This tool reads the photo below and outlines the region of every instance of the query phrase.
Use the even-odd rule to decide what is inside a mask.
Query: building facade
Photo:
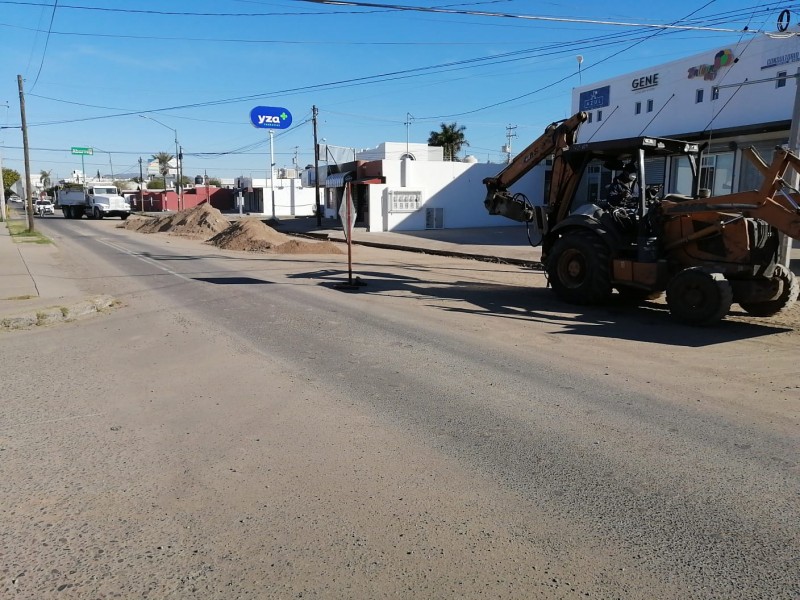
[[[774,148],[788,142],[793,110],[798,92],[797,75],[800,70],[800,39],[796,30],[744,39],[739,44],[725,46],[691,56],[576,88],[572,96],[572,112],[587,111],[590,120],[581,127],[579,141],[584,142],[645,136],[677,138],[708,145],[702,158],[699,187],[709,189],[712,195],[722,195],[756,188],[761,180],[758,172],[742,154],[742,148],[753,147],[768,164],[771,160]],[[647,165],[648,183],[662,183],[668,192],[692,194],[689,165],[681,161],[661,159]],[[611,175],[600,168],[588,175],[597,179],[585,183],[602,196],[606,179],[610,181]]]

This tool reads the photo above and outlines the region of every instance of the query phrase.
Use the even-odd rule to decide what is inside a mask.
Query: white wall
[[[582,125],[579,136],[581,142],[649,135],[656,136],[676,136],[682,134],[759,124],[790,119],[797,86],[796,79],[787,80],[785,87],[777,88],[775,80],[728,88],[732,84],[774,78],[779,71],[786,71],[788,75],[796,74],[800,65],[800,38],[794,36],[777,39],[761,35],[751,40],[746,38],[740,45],[724,46],[686,58],[573,89],[572,113],[587,109],[579,105],[580,94],[609,86],[608,106],[592,108],[593,122]],[[706,76],[690,72],[691,68],[714,64],[716,52],[730,50],[735,60]],[[634,82],[657,75],[657,84],[634,90]],[[635,114],[635,102],[642,102],[642,114]],[[696,102],[696,92],[703,89],[703,102]],[[712,100],[713,89],[720,86],[718,99]],[[647,112],[647,100],[653,100],[653,112]],[[604,120],[597,122],[598,110],[602,110]]]
[[[425,143],[385,142],[374,148],[361,150],[357,154],[357,160],[363,160],[367,161],[378,160],[398,160],[407,153],[413,156],[416,161],[443,161],[443,147],[429,146]]]
[[[313,216],[316,203],[315,187],[302,187],[299,179],[276,179],[274,181],[275,203],[275,212],[277,216]],[[272,208],[272,188],[267,187],[257,186],[262,188],[265,200],[262,214],[271,214]]]
[[[497,175],[506,165],[453,162],[433,162],[405,161],[406,173],[403,177],[403,161],[382,161],[382,167],[387,183],[383,185],[369,185],[369,201],[370,231],[403,231],[424,230],[426,226],[425,208],[444,208],[444,228],[460,228],[519,225],[514,221],[503,217],[489,215],[483,204],[486,193],[483,178]],[[390,212],[388,205],[388,190],[418,190],[422,192],[422,204],[419,210],[411,212]],[[524,193],[534,203],[541,203],[544,184],[544,167],[539,167],[528,174],[513,186],[512,191]]]

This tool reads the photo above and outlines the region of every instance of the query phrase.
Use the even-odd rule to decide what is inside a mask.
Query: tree
[[[157,161],[159,166],[159,171],[162,176],[165,180],[169,172],[170,166],[169,164],[173,159],[175,157],[167,152],[160,152],[152,156],[152,160]]]
[[[444,151],[444,159],[450,161],[456,160],[456,156],[463,146],[470,146],[464,135],[466,128],[464,125],[459,126],[455,122],[448,124],[443,122],[440,126],[440,131],[431,131],[428,142],[429,145],[443,147]]]
[[[42,188],[46,189],[51,187],[51,171],[41,170],[40,173],[40,180]]]
[[[12,169],[2,168],[2,175],[3,185],[5,190],[10,190],[11,186],[15,183],[20,180],[20,173]]]
[[[147,182],[146,187],[148,189],[162,189],[166,190],[165,183],[164,179],[154,179]]]
[[[208,185],[217,187],[221,187],[222,185],[221,180],[217,178],[208,178]]]

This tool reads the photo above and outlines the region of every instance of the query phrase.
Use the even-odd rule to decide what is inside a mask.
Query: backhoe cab
[[[744,153],[765,178],[759,190],[715,197],[698,187],[700,147],[693,143],[672,139],[645,137],[580,144],[574,140],[586,113],[579,113],[568,120],[549,126],[543,135],[494,178],[486,178],[487,194],[485,205],[491,214],[500,214],[528,224],[542,248],[542,260],[554,291],[562,300],[576,304],[600,304],[609,299],[614,289],[633,304],[665,294],[671,314],[682,322],[698,325],[712,324],[725,316],[734,301],[753,316],[771,316],[791,306],[798,297],[798,283],[781,251],[784,235],[800,239],[800,193],[788,187],[785,177],[789,167],[800,172],[800,161],[793,153],[777,148],[772,165],[766,165],[751,148]],[[552,159],[552,175],[545,199],[534,204],[521,194],[510,195],[507,188],[545,158]],[[648,182],[647,173],[663,173],[666,156],[677,162],[695,195],[663,194],[661,182]]]

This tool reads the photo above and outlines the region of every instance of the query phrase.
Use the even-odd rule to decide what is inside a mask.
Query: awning
[[[333,188],[344,187],[345,183],[353,180],[354,176],[354,172],[350,171],[348,172],[331,174],[326,177],[325,184],[325,188]]]

